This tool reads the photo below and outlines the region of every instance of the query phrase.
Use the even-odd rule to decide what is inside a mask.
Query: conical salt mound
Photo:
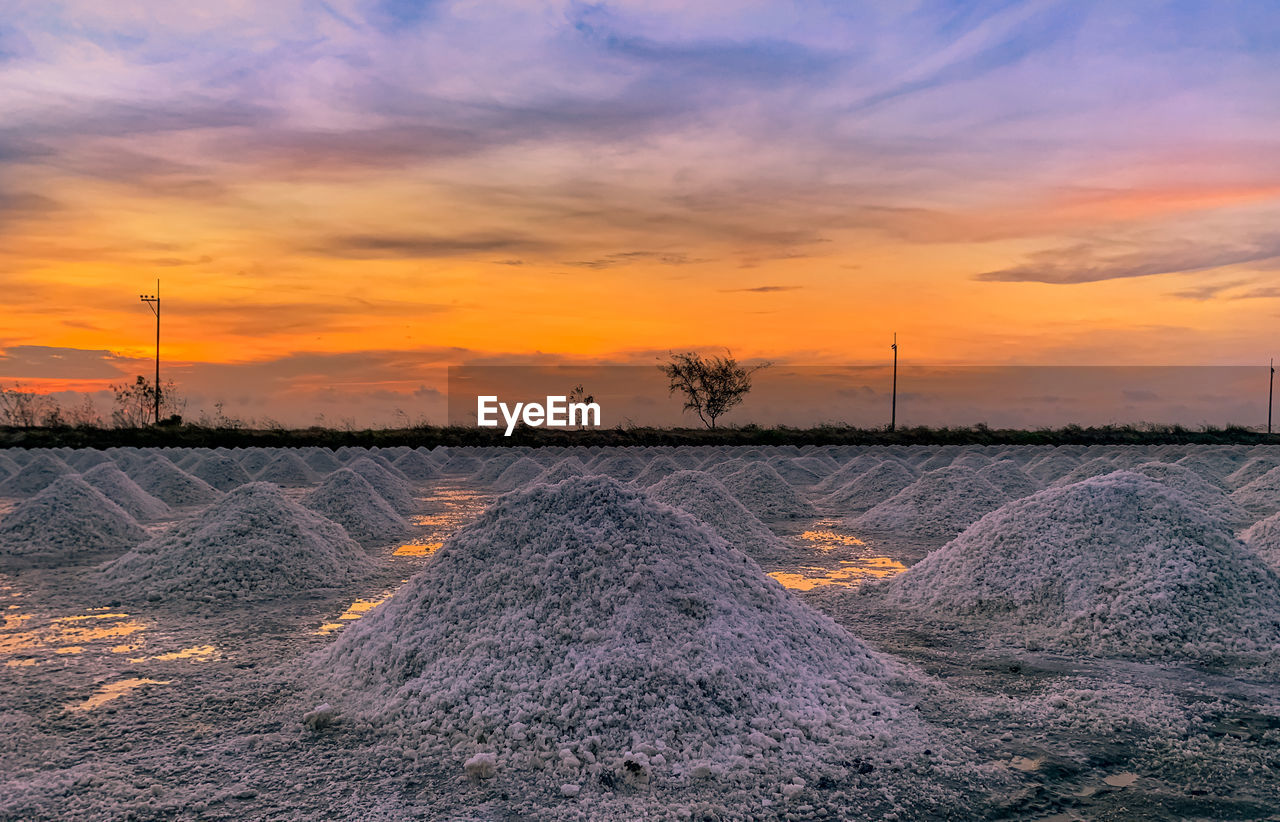
[[[1061,487],[1074,484],[1084,480],[1113,473],[1124,466],[1119,465],[1110,457],[1096,457],[1085,461],[1048,483],[1052,487]]]
[[[39,564],[69,562],[110,552],[126,551],[146,538],[146,534],[133,517],[77,475],[61,476],[33,497],[22,502],[0,521],[0,561]]]
[[[887,584],[889,603],[927,613],[976,616],[1010,629],[1045,647],[1094,653],[1145,656],[1212,657],[1234,653],[1280,654],[1280,579],[1236,539],[1221,521],[1185,500],[1178,492],[1140,474],[1120,472],[1044,491],[988,514],[954,540]]]
[[[844,486],[836,488],[821,501],[824,508],[843,514],[851,514],[866,511],[912,484],[917,478],[904,464],[895,460],[886,460],[847,482]]]
[[[1128,470],[1147,476],[1179,492],[1181,496],[1232,525],[1241,525],[1252,521],[1249,515],[1220,487],[1211,483],[1192,470],[1179,464],[1148,462]]]
[[[830,493],[842,487],[851,481],[858,478],[870,470],[892,459],[881,453],[860,453],[852,459],[818,483],[813,490],[818,493]],[[893,460],[901,465],[914,475],[914,471],[899,461]]]
[[[105,463],[113,462],[106,454],[99,450],[91,449],[79,449],[69,456],[64,462],[78,472],[82,474],[95,466]]]
[[[567,457],[548,468],[530,483],[555,484],[572,477],[584,476],[586,472],[581,463],[576,457]]]
[[[47,454],[37,454],[24,466],[11,476],[0,483],[0,497],[27,498],[39,493],[60,477],[75,473],[72,469],[60,460]]]
[[[1031,476],[1043,484],[1050,484],[1075,468],[1080,464],[1080,460],[1069,452],[1055,448],[1052,452],[1035,462],[1028,465],[1024,470]]]
[[[346,467],[359,474],[398,512],[403,515],[408,515],[414,506],[411,490],[406,480],[386,469],[379,463],[367,457],[360,457],[351,461]]]
[[[1207,481],[1221,488],[1227,487],[1225,479],[1244,464],[1247,460],[1243,453],[1231,447],[1215,446],[1205,446],[1177,461],[1178,465],[1193,471]]]
[[[480,461],[470,454],[464,451],[454,451],[441,466],[441,471],[447,474],[456,475],[471,474],[477,471],[481,465]]]
[[[768,464],[789,484],[796,486],[809,487],[817,484],[823,476],[800,463],[796,458],[778,458],[769,460]]]
[[[649,487],[669,476],[683,469],[676,462],[664,454],[660,454],[649,461],[640,472],[632,481],[637,487]]]
[[[744,552],[759,562],[777,562],[788,554],[787,547],[766,525],[734,498],[718,479],[703,471],[680,471],[665,478],[648,489],[649,496],[658,501],[682,510],[709,527],[730,545]]]
[[[1003,505],[1008,500],[1003,492],[972,469],[964,466],[949,466],[926,473],[901,491],[880,503],[852,521],[852,528],[864,530],[899,533],[928,538],[948,538],[956,535],[985,514]]]
[[[256,474],[269,463],[272,458],[272,454],[268,449],[254,447],[246,449],[236,457],[244,469],[251,475]]]
[[[6,479],[21,470],[21,466],[4,453],[0,453],[0,480]]]
[[[1004,459],[993,462],[977,471],[978,476],[988,481],[1001,490],[1007,499],[1018,499],[1034,493],[1040,490],[1040,484],[1019,467],[1013,460]]]
[[[755,564],[690,518],[615,480],[597,475],[507,495],[446,543],[429,564],[384,604],[347,628],[334,644],[310,659],[325,701],[346,712],[395,725],[399,745],[462,764],[490,759],[499,782],[554,786],[585,781],[647,786],[648,791],[680,790],[688,780],[720,771],[779,784],[798,768],[861,760],[875,772],[854,789],[816,797],[825,818],[837,802],[850,817],[864,813],[885,785],[875,783],[887,762],[909,760],[929,743],[922,723],[889,694],[899,669],[766,577]]]
[[[1280,573],[1280,512],[1255,524],[1242,534],[1242,540],[1251,548],[1257,552],[1273,571]]]
[[[644,466],[641,460],[625,450],[620,452],[616,450],[612,452],[607,452],[591,464],[589,468],[591,474],[608,476],[621,481],[629,481],[638,476],[643,470]]]
[[[170,518],[173,514],[172,509],[165,503],[148,493],[139,486],[112,462],[108,461],[88,470],[82,475],[84,480],[120,507],[135,519],[141,522],[150,522]]]
[[[97,578],[105,591],[122,599],[161,599],[180,598],[204,600],[253,597],[335,587],[370,574],[375,565],[339,525],[285,497],[278,485],[257,481],[237,488],[209,508],[102,567]]]
[[[817,516],[815,509],[767,463],[751,462],[744,467],[722,478],[722,482],[728,491],[749,510],[762,520],[770,521]]]
[[[471,477],[472,480],[483,485],[492,485],[510,465],[522,458],[522,455],[514,450],[508,450],[487,459],[475,470]]]
[[[520,487],[540,476],[544,470],[543,466],[528,457],[521,457],[506,468],[503,472],[492,484],[493,490],[500,492],[510,491]]]
[[[312,471],[321,476],[326,475],[342,467],[342,464],[329,449],[317,447],[308,449],[301,455],[304,461]]]
[[[303,498],[302,504],[344,527],[348,534],[363,545],[379,545],[398,541],[407,536],[410,530],[409,524],[374,488],[363,476],[347,468],[341,468],[333,473],[316,489]]]
[[[440,473],[431,459],[419,451],[411,450],[394,460],[393,466],[410,480],[416,482],[426,482],[437,478]]]
[[[240,463],[228,456],[220,454],[214,454],[206,458],[192,468],[189,472],[194,476],[204,481],[212,487],[220,491],[229,491],[253,480]]]
[[[1239,489],[1269,472],[1273,469],[1280,466],[1280,459],[1265,455],[1250,459],[1225,479],[1226,487],[1233,489]]]
[[[179,468],[166,458],[156,454],[151,454],[125,471],[146,491],[171,506],[178,507],[207,504],[222,495],[211,486]]]
[[[313,473],[304,461],[292,449],[282,449],[257,473],[257,480],[270,482],[283,487],[304,487],[312,484],[315,480]]]
[[[1274,468],[1232,493],[1230,497],[1234,502],[1256,517],[1266,517],[1280,510],[1280,468]]]

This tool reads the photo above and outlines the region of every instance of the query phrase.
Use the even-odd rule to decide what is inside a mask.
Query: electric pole
[[[1272,434],[1272,412],[1274,392],[1274,376],[1275,374],[1274,359],[1272,357],[1270,365],[1269,392],[1268,411],[1268,418],[1267,431],[1268,435]]]
[[[896,340],[896,333],[894,331],[892,348],[893,354],[892,400],[891,409],[891,422],[889,430],[892,432],[896,430],[896,390],[897,374],[898,346]]]
[[[159,280],[157,280],[155,295],[140,295],[140,301],[147,303],[155,315],[156,322],[155,365],[154,402],[154,421],[157,426],[160,422],[160,296]]]

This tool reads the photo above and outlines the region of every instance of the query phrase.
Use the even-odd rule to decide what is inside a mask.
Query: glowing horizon
[[[0,24],[0,283],[7,301],[0,328],[0,383],[23,382],[45,392],[94,391],[151,371],[153,317],[136,299],[162,281],[165,371],[192,399],[189,416],[222,400],[230,413],[304,423],[356,413],[375,421],[437,401],[446,365],[494,362],[645,363],[670,350],[731,350],[741,358],[810,364],[883,363],[896,330],[912,363],[1237,364],[1267,362],[1280,310],[1280,114],[1273,87],[1280,70],[1280,11],[1266,3],[1150,5],[1060,2],[920,3],[904,9],[626,3],[465,4],[395,0],[225,4],[193,11],[141,0],[109,7],[85,2],[22,5]]]

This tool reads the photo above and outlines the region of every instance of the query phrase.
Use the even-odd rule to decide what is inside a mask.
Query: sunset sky
[[[227,2],[7,0],[0,15],[0,379],[54,391],[94,391],[151,368],[154,319],[137,297],[162,281],[166,371],[189,397],[189,418],[221,399],[228,413],[300,424],[347,419],[374,424],[438,413],[446,365],[481,363],[650,363],[669,350],[730,348],[737,356],[800,364],[884,363],[893,331],[915,364],[1262,364],[1280,348],[1280,9],[1274,2],[759,2],[472,3],[338,0]]]

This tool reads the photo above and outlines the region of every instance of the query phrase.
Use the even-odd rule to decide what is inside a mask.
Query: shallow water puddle
[[[390,599],[395,591],[391,591],[376,599],[357,599],[334,621],[324,623],[315,633],[321,635],[327,635],[343,627],[350,622],[361,618],[379,605]]]
[[[148,685],[165,685],[170,684],[171,680],[156,680],[144,678],[126,678],[101,686],[96,692],[83,702],[67,704],[64,708],[69,711],[89,711],[123,696],[137,688]]]
[[[393,556],[410,556],[423,557],[432,555],[434,552],[443,546],[442,542],[437,541],[433,542],[415,542],[406,544],[399,547],[394,551]]]
[[[83,652],[86,647],[104,640],[136,635],[144,631],[146,626],[126,613],[110,611],[104,608],[80,614],[36,619],[32,614],[14,613],[10,608],[3,614],[4,623],[0,628],[0,656],[8,656],[23,652],[48,651],[58,654],[74,654]]]
[[[1139,777],[1138,774],[1130,772],[1122,772],[1122,773],[1107,775],[1103,780],[1106,785],[1117,788],[1125,788],[1134,784]]]
[[[148,661],[165,661],[188,660],[199,662],[213,661],[220,658],[221,654],[216,646],[205,644],[170,652],[166,652],[146,657],[132,657],[127,660],[131,663],[140,663]]]
[[[808,591],[818,587],[834,585],[848,587],[855,586],[866,579],[890,577],[907,570],[905,565],[888,557],[870,557],[853,560],[841,561],[839,568],[830,568],[811,566],[802,566],[798,573],[786,572],[772,572],[768,575],[790,590]]]
[[[411,517],[411,524],[429,529],[426,541],[444,541],[458,529],[472,520],[482,511],[492,495],[469,488],[439,487],[428,496],[419,498],[432,512]]]
[[[813,544],[813,546],[822,550],[832,550],[839,547],[859,546],[866,545],[864,541],[852,535],[842,534],[837,531],[828,529],[821,529],[817,530],[806,530],[799,535],[800,539]]]

